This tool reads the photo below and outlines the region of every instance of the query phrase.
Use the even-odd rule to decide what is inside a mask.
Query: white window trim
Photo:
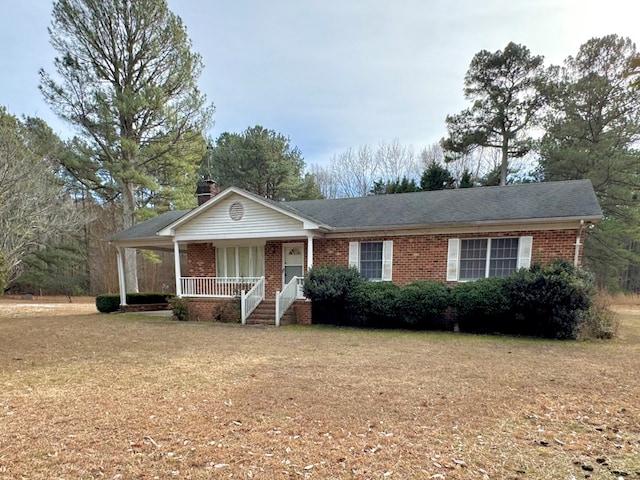
[[[491,237],[469,238],[475,240],[482,239],[487,240],[487,255],[484,279],[489,277],[490,262],[491,240],[506,238],[518,238],[518,255],[516,265],[516,270],[523,268],[529,268],[531,264],[532,246],[533,236],[522,236],[520,237]],[[455,282],[465,282],[474,280],[459,280],[461,249],[461,240],[466,240],[466,238],[450,238],[448,241],[448,249],[447,266],[446,281]]]
[[[221,277],[230,277],[228,274],[228,252],[233,250],[236,275],[233,277],[241,278],[238,274],[240,270],[240,256],[238,250],[240,248],[249,248],[249,269],[250,271],[248,277],[254,277],[258,276],[254,270],[254,249],[264,248],[264,245],[242,245],[240,246],[222,246],[216,247],[216,276]],[[225,275],[218,275],[218,267],[221,267]],[[262,271],[265,272],[265,260],[263,255]],[[218,254],[222,252],[222,256]]]
[[[349,242],[349,266],[354,267],[360,272],[360,247],[361,243],[382,243],[382,260],[381,279],[371,279],[370,281],[392,281],[393,261],[393,240],[385,240],[387,241],[357,242],[358,241]]]

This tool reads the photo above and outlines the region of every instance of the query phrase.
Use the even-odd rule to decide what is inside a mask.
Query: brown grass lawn
[[[640,308],[631,304],[620,307],[621,330],[616,341],[563,342],[439,333],[417,333],[306,327],[252,327],[178,322],[139,315],[96,314],[90,303],[83,308],[30,313],[0,302],[0,479],[212,479],[225,478],[394,479],[640,479]]]

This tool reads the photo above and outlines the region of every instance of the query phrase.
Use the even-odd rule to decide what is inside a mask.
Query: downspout
[[[579,266],[579,260],[581,241],[581,237],[584,230],[584,221],[582,218],[580,221],[580,225],[577,236],[575,245],[574,258],[574,267],[578,268]]]

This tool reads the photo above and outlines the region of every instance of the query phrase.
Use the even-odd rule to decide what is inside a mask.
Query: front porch
[[[195,318],[209,319],[213,314],[214,307],[235,298],[240,300],[240,318],[241,324],[254,323],[280,325],[283,318],[296,301],[304,301],[303,289],[304,277],[294,276],[284,287],[281,291],[276,291],[274,295],[269,298],[265,295],[265,277],[179,277],[181,292],[180,298],[192,299],[196,301],[194,309],[196,313]],[[303,312],[304,316],[308,317],[307,312]]]
[[[278,325],[282,316],[296,300],[302,298],[302,285],[304,277],[313,264],[315,239],[323,239],[329,227],[301,215],[296,211],[279,205],[244,191],[231,187],[190,211],[163,219],[164,214],[148,228],[134,227],[112,240],[118,251],[118,264],[121,304],[126,305],[125,259],[124,248],[152,248],[174,251],[175,293],[178,298],[192,299],[202,306],[206,303],[239,298],[242,306],[241,323],[246,323],[252,313],[263,301],[274,302],[274,324]]]

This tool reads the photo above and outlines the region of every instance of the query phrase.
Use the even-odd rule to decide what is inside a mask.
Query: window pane
[[[514,272],[517,268],[518,248],[518,238],[504,238],[500,239],[491,239],[491,250],[489,270],[489,277],[504,277]]]
[[[473,239],[471,240],[461,240],[460,272],[459,277],[460,280],[472,280],[485,278],[487,253],[487,239]]]
[[[360,244],[360,273],[365,279],[380,280],[382,279],[382,260],[383,242],[367,242]]]
[[[238,258],[239,270],[238,276],[243,277],[247,277],[251,276],[250,273],[250,258],[249,247],[237,247],[238,254]]]
[[[251,247],[253,251],[253,267],[252,276],[257,277],[264,276],[264,247]]]
[[[226,250],[226,263],[227,261],[226,270],[226,275],[224,276],[231,277],[236,277],[236,247],[228,247],[224,250]]]
[[[264,275],[264,247],[222,247],[216,248],[216,276],[221,277],[259,277]],[[240,268],[237,274],[237,265]]]
[[[216,277],[222,277],[226,276],[225,257],[225,248],[216,248],[216,252],[215,256],[216,262]]]

